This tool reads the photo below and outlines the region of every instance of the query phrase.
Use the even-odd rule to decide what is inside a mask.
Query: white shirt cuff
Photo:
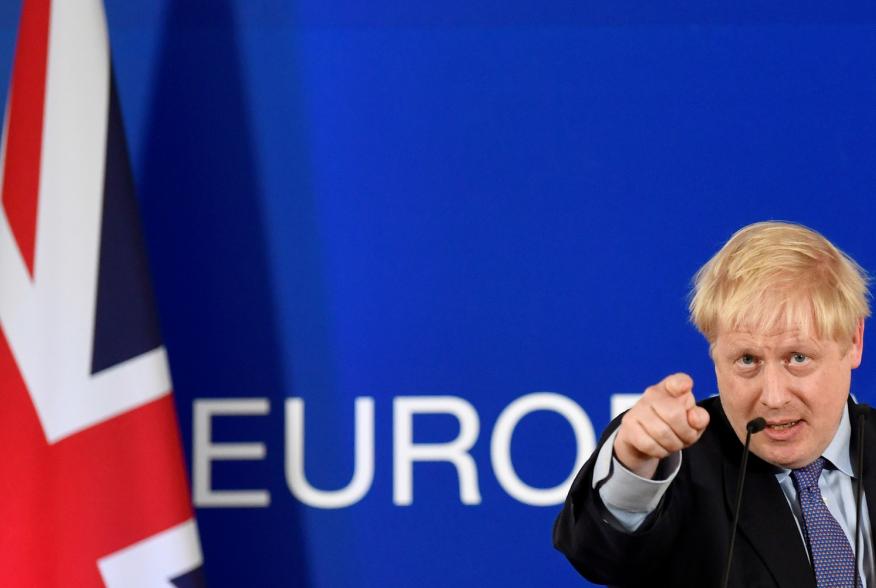
[[[605,480],[599,488],[600,498],[612,515],[629,531],[635,531],[650,513],[654,511],[680,469],[681,463],[681,452],[677,452],[662,460],[658,468],[658,474],[669,471],[668,475],[660,479],[647,479],[637,475],[629,470],[614,457],[613,452],[614,441],[618,432],[617,429],[607,440],[601,448],[594,465],[593,488]]]

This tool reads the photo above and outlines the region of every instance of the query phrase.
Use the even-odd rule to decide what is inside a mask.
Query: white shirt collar
[[[849,476],[854,478],[851,461],[850,452],[850,448],[851,428],[848,407],[843,408],[841,420],[837,430],[831,442],[825,450],[823,456],[834,465],[834,467]]]

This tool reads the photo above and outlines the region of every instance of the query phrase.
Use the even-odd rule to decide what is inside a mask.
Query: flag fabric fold
[[[188,490],[166,355],[159,334],[119,106],[112,73],[105,13],[100,0],[24,0],[4,122],[0,167],[2,194],[0,213],[0,391],[5,403],[0,417],[0,443],[5,469],[0,485],[0,585],[12,587],[202,587],[202,556]]]

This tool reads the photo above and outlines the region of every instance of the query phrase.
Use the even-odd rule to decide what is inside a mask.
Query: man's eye
[[[756,364],[756,359],[753,355],[745,354],[740,357],[738,361],[741,365],[746,366],[752,366]]]
[[[791,354],[790,359],[790,363],[800,365],[804,365],[809,359],[805,354],[796,352]]]

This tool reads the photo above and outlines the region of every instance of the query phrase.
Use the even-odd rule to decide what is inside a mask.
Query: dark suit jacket
[[[742,445],[731,429],[717,397],[700,403],[711,415],[710,425],[699,441],[684,451],[681,469],[657,508],[635,533],[625,531],[607,510],[592,486],[592,472],[598,449],[584,465],[574,481],[562,511],[555,522],[553,533],[554,544],[583,576],[594,582],[616,586],[681,586],[720,587],[731,533]],[[816,588],[815,577],[793,515],[774,475],[775,468],[752,454],[749,459],[730,582],[730,586],[747,587]],[[872,416],[865,423],[865,449],[864,482],[869,513],[876,512],[876,418]],[[852,431],[851,441],[852,463],[856,464],[858,413],[870,415],[870,408],[850,403]],[[599,447],[619,424],[619,417],[605,431]]]

